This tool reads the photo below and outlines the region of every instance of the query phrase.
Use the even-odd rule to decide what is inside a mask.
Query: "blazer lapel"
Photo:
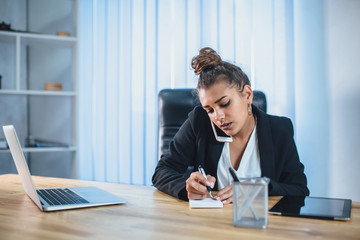
[[[268,177],[275,180],[275,158],[274,154],[270,123],[268,118],[266,114],[260,110],[253,106],[253,112],[257,118],[257,126],[258,142],[258,146],[260,154],[260,164],[261,168],[262,176]]]

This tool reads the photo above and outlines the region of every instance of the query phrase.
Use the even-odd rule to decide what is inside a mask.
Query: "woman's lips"
[[[223,124],[220,126],[222,130],[226,130],[225,131],[230,129],[232,124],[233,123],[226,123],[224,124]]]

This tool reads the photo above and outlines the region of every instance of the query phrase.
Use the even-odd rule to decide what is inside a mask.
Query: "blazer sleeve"
[[[286,134],[282,133],[284,137],[281,138],[282,140],[277,142],[275,147],[277,151],[275,162],[279,162],[276,165],[277,179],[270,179],[269,190],[269,195],[275,195],[280,196],[288,195],[305,196],[309,195],[309,191],[307,187],[307,180],[306,176],[304,172],[304,165],[300,161],[298,153],[295,142],[293,136],[294,133],[293,126],[290,119],[286,118],[282,118],[285,119],[284,124],[286,130]],[[287,141],[282,141],[285,139]]]
[[[196,153],[196,134],[194,130],[194,123],[197,122],[193,119],[193,112],[191,112],[188,119],[184,123],[174,137],[174,139],[170,142],[169,151],[161,156],[152,178],[153,185],[159,190],[170,195],[183,200],[188,200],[186,188],[186,181],[190,175],[191,171],[188,171],[189,166],[193,166]]]

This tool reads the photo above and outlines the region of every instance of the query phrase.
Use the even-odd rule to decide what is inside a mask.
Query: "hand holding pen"
[[[206,174],[204,170],[201,166],[200,164],[198,168],[198,169],[201,174],[207,179],[207,178]],[[212,191],[210,187],[211,186],[206,186],[207,190],[208,190],[209,194],[211,197],[212,198],[214,198],[213,194],[212,196]]]
[[[206,174],[204,170],[200,165],[198,171],[191,173],[190,177],[186,180],[186,189],[189,201],[190,200],[197,200],[206,198],[207,194],[209,193],[211,197],[213,197],[211,189],[215,186],[216,178],[212,176]]]

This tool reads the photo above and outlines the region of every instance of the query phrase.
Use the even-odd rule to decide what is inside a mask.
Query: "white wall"
[[[151,176],[157,161],[156,145],[157,109],[157,93],[162,88],[195,86],[196,79],[189,66],[190,60],[201,47],[210,46],[217,50],[225,60],[238,64],[248,73],[254,88],[264,91],[267,96],[269,114],[284,115],[292,118],[295,128],[295,136],[301,160],[305,165],[311,195],[318,196],[345,197],[360,200],[359,190],[355,188],[355,176],[359,169],[357,139],[360,127],[356,124],[359,116],[356,99],[359,86],[357,79],[359,72],[355,64],[359,62],[359,1],[285,0],[220,0],[191,0],[105,1],[84,1],[80,2],[80,105],[80,125],[79,178],[138,184],[151,184]]]
[[[348,198],[355,200],[360,200],[360,189],[357,184],[357,175],[360,170],[360,163],[358,159],[360,155],[359,139],[360,135],[360,73],[359,69],[360,57],[360,1],[352,0],[336,1],[323,1],[303,0],[294,2],[295,64],[296,126],[296,138],[300,156],[306,167],[311,195],[322,196]]]
[[[308,185],[311,195],[320,196],[327,196],[329,187],[328,183],[329,177],[329,134],[330,130],[329,125],[328,82],[326,74],[326,59],[324,19],[324,7],[322,1],[305,0],[305,1],[294,1],[294,40],[295,51],[294,55],[295,69],[295,113],[296,119],[295,123],[296,137],[300,158],[305,165],[305,169],[308,179]]]
[[[329,195],[336,197],[348,197],[358,201],[360,200],[359,174],[360,170],[360,66],[360,1],[354,0],[330,0],[325,3],[324,9],[326,13],[326,25],[327,73],[329,96],[329,128],[330,126],[329,143],[330,148],[329,169]]]
[[[16,127],[21,144],[25,144],[25,138],[28,134],[28,126],[23,123],[28,121],[27,110],[27,96],[0,95],[0,126],[12,124]],[[6,39],[0,39],[0,74],[2,77],[1,88],[6,90],[15,89],[15,79],[16,75],[15,62],[15,50],[16,48],[15,41],[6,41]],[[7,24],[11,24],[11,29],[22,30],[26,30],[26,20],[27,16],[25,0],[0,0],[0,22],[4,21]],[[16,169],[10,153],[0,153],[0,174],[9,173],[16,173]],[[5,137],[1,128],[0,133],[0,138],[4,139]],[[23,83],[25,79],[23,77],[20,82]],[[25,66],[22,61],[20,65]],[[20,70],[25,71],[24,67]],[[15,109],[14,106],[18,106]]]
[[[79,5],[80,24],[79,30],[80,70],[80,93],[79,133],[80,139],[78,176],[83,179],[138,184],[151,184],[151,178],[157,163],[157,93],[164,88],[174,88],[195,87],[197,79],[190,67],[190,61],[200,48],[207,46],[217,49],[225,60],[233,62],[239,60],[239,64],[249,71],[251,62],[251,38],[244,38],[250,34],[246,24],[252,19],[251,0],[240,1],[224,0],[197,0],[193,1],[173,0],[154,0],[92,1],[82,0]],[[251,10],[248,15],[238,15],[244,5]],[[271,13],[271,4],[267,4],[268,9]]]

